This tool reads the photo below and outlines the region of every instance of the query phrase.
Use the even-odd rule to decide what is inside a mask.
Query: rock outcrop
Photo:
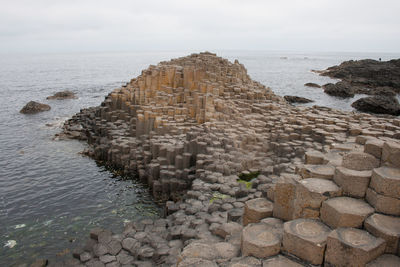
[[[302,97],[286,95],[285,94],[284,99],[290,103],[310,103],[315,101]]]
[[[47,97],[48,100],[57,100],[72,99],[76,99],[77,97],[74,92],[66,90],[66,91],[57,92],[52,96]]]
[[[33,114],[41,112],[50,110],[52,108],[48,105],[33,101],[29,101],[20,111],[20,113],[27,114]]]
[[[149,185],[155,197],[165,201],[165,218],[155,220],[145,219],[127,223],[123,232],[117,235],[103,229],[93,229],[86,245],[74,252],[70,264],[93,266],[118,266],[123,265],[154,266],[305,266],[322,264],[336,266],[360,266],[398,262],[400,237],[399,221],[400,141],[396,139],[400,130],[400,119],[345,112],[319,107],[292,107],[265,87],[250,79],[244,67],[237,62],[233,64],[210,53],[200,53],[152,66],[124,87],[114,90],[99,107],[82,110],[65,124],[65,135],[77,130],[81,124],[81,135],[91,145],[86,154],[135,175]]]
[[[388,114],[397,116],[400,115],[400,105],[398,101],[395,97],[391,96],[377,95],[376,96],[366,97],[359,99],[356,101],[352,103],[352,108],[353,107],[358,110],[363,112],[367,112],[379,114]]]

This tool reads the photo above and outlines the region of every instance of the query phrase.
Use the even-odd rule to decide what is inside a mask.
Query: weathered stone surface
[[[33,114],[41,112],[50,110],[51,108],[49,105],[40,103],[33,101],[29,101],[20,111],[20,113],[27,114]]]
[[[360,198],[364,197],[367,189],[370,182],[371,176],[372,175],[371,171],[359,171],[353,170],[343,167],[336,167],[335,171],[335,175],[333,179],[335,183],[339,185],[343,189],[343,194],[348,196]]]
[[[329,198],[341,196],[341,190],[336,184],[329,180],[317,178],[307,178],[309,179],[304,179],[298,182],[296,186],[296,198],[294,202],[294,218],[318,218],[320,215],[320,209],[322,202]]]
[[[281,181],[275,185],[274,195],[273,216],[280,219],[285,220],[289,220],[293,219],[294,213],[294,204],[296,188],[296,182],[292,179],[286,179]]]
[[[263,267],[298,267],[307,266],[302,264],[301,264],[290,259],[286,257],[281,255],[276,255],[278,256],[275,256],[263,261]]]
[[[56,93],[52,96],[47,97],[46,99],[52,100],[54,99],[58,100],[69,99],[76,99],[77,97],[74,92],[66,90],[67,91],[61,91]]]
[[[391,166],[398,168],[400,168],[400,143],[389,141],[384,143],[382,150],[382,163],[386,165]]]
[[[242,240],[241,247],[242,255],[247,256],[254,256],[260,258],[264,258],[272,256],[278,254],[280,250],[282,237],[278,229],[267,224],[261,223],[254,224],[250,224],[243,229],[242,236]]]
[[[367,153],[357,152],[352,152],[347,154],[343,157],[343,161],[342,165],[346,168],[351,170],[364,171],[379,167],[380,163],[378,159],[371,155]]]
[[[375,158],[380,159],[381,159],[382,155],[382,150],[384,142],[384,141],[377,139],[370,139],[372,140],[368,140],[365,142],[364,151],[366,153],[368,153],[374,156]]]
[[[201,267],[218,267],[218,265],[214,262],[216,261],[212,261],[200,258],[185,258],[185,259],[179,262],[177,266],[180,267],[190,267],[194,266]]]
[[[322,203],[321,211],[321,217],[322,221],[332,228],[347,227],[353,227],[357,228],[361,227],[365,219],[374,212],[373,208],[365,202],[361,200],[347,197],[338,197],[336,198],[328,199]]]
[[[326,242],[327,237],[331,231],[329,227],[317,220],[309,219],[298,219],[284,223],[284,227],[283,242],[282,241],[283,249],[287,252],[296,256],[312,264],[317,265],[322,264],[324,258],[324,254]]]
[[[254,257],[241,257],[239,258],[235,258],[231,260],[229,264],[227,264],[227,267],[262,267],[262,261]]]
[[[215,234],[220,236],[225,239],[228,236],[237,234],[241,232],[243,228],[243,226],[235,222],[227,222],[229,223],[224,223],[215,230]]]
[[[366,199],[370,205],[371,204],[374,207],[377,212],[380,212],[385,214],[392,215],[400,216],[400,199],[396,198],[389,197],[376,193],[373,189],[369,188],[368,187],[366,194]]]
[[[386,245],[384,240],[373,236],[367,232],[359,229],[351,228],[338,228],[330,233],[327,239],[327,246],[325,254],[325,264],[340,267],[354,267],[365,266],[365,264],[375,259],[384,253],[385,247]]]
[[[380,237],[386,241],[386,248],[385,253],[391,253],[395,254],[400,252],[400,218],[396,217],[390,216],[375,213],[370,216],[365,220],[364,225],[365,229],[376,237]]]
[[[366,267],[396,267],[400,266],[400,257],[398,257],[394,255],[388,254],[384,254],[367,264]]]
[[[332,179],[334,175],[334,167],[329,165],[305,165],[301,168],[300,172],[301,176],[305,179],[306,178],[317,178],[328,179]]]
[[[324,158],[324,154],[323,154],[319,151],[307,151],[305,154],[305,164],[318,165],[323,164]]]
[[[372,176],[370,186],[376,193],[381,194],[388,197],[400,198],[400,168],[394,168],[388,167],[382,166],[384,167],[377,168],[372,171]]]
[[[271,216],[273,211],[273,203],[264,198],[257,198],[248,201],[245,203],[243,219],[243,225],[245,226],[250,223],[256,223],[260,221],[262,219]]]

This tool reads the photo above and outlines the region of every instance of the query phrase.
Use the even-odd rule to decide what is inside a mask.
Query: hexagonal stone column
[[[334,167],[330,165],[304,165],[300,170],[300,174],[304,179],[307,178],[315,178],[328,179],[332,179],[334,175]]]
[[[338,228],[330,233],[327,239],[327,246],[325,254],[325,263],[327,266],[344,267],[356,267],[365,266],[365,264],[375,259],[384,253],[386,243],[383,239],[374,237],[366,231],[353,228]]]
[[[385,142],[382,149],[382,157],[381,159],[383,164],[395,167],[400,168],[400,143],[392,142]]]
[[[284,223],[283,245],[283,249],[289,253],[294,255],[312,264],[316,265],[320,265],[323,261],[326,242],[327,237],[331,231],[331,229],[320,221],[312,219],[297,219]]]
[[[243,219],[243,225],[246,225],[250,223],[255,223],[260,222],[261,219],[271,216],[273,211],[273,203],[270,201],[264,198],[258,198],[250,200],[249,200],[245,202],[244,212]]]
[[[349,169],[354,170],[360,171],[371,170],[380,166],[380,162],[378,159],[371,155],[367,153],[357,152],[351,152],[347,154],[343,157],[343,159],[342,166]]]
[[[322,221],[328,225],[333,228],[344,227],[354,227],[358,228],[362,227],[364,221],[370,214],[374,213],[374,209],[367,203],[365,201],[348,197],[340,197],[336,198],[329,199],[323,202],[320,212]]]
[[[379,194],[372,189],[368,187],[366,194],[366,199],[375,209],[378,212],[384,213],[389,215],[393,215],[400,216],[400,199],[386,196]]]
[[[394,168],[388,167],[382,166],[384,167],[377,168],[372,171],[372,175],[371,182],[370,186],[376,193],[384,195],[389,197],[400,198],[400,168]]]
[[[375,213],[370,216],[365,220],[364,225],[365,229],[372,234],[385,240],[387,244],[385,252],[388,253],[394,253],[392,254],[400,253],[400,218],[396,217],[390,216]]]
[[[307,151],[305,154],[305,163],[308,164],[312,164],[319,165],[323,164],[324,156],[320,151],[316,151],[312,150],[314,151]]]
[[[263,261],[263,267],[302,267],[305,266],[294,261],[287,258],[287,257],[280,255],[278,255],[276,256]]]
[[[354,197],[361,198],[365,196],[371,178],[372,172],[368,170],[366,171],[359,171],[353,170],[343,167],[336,167],[335,174],[333,179],[343,190],[343,194]]]
[[[264,258],[276,255],[280,252],[281,243],[282,237],[281,233],[281,229],[276,228],[264,223],[257,223],[255,224],[250,224],[243,229],[241,243],[241,250],[243,256],[253,256],[259,258]]]
[[[382,154],[382,150],[384,142],[384,141],[377,139],[372,139],[370,140],[369,140],[365,143],[364,150],[365,153],[368,153],[379,159],[381,159]]]
[[[296,198],[294,202],[294,218],[318,218],[320,215],[320,209],[322,202],[329,198],[341,196],[341,190],[336,184],[329,180],[317,178],[310,178],[306,179],[300,180],[296,186]]]
[[[381,255],[381,256],[367,264],[366,267],[396,267],[400,266],[400,257],[394,256],[396,255],[386,254]]]

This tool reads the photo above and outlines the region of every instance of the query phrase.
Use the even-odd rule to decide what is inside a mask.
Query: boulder
[[[395,97],[381,95],[377,95],[377,96],[366,97],[358,99],[357,101],[353,102],[351,106],[359,111],[366,112],[368,112],[378,114],[385,114],[396,115],[394,116],[400,115],[400,105],[398,101]]]
[[[290,103],[310,103],[315,101],[302,97],[296,96],[295,96],[286,95],[285,94],[284,99]]]
[[[304,86],[316,88],[321,88],[321,86],[315,83],[310,83],[312,82],[304,84]]]
[[[61,91],[56,93],[52,96],[47,97],[46,99],[51,100],[55,100],[72,99],[76,99],[77,97],[74,92],[72,92],[67,90],[65,91]]]
[[[52,108],[48,105],[33,101],[29,101],[20,111],[20,113],[25,114],[33,114],[41,112],[50,110]]]
[[[350,97],[354,97],[354,90],[349,83],[345,82],[339,82],[335,84],[330,83],[326,84],[323,86],[324,90],[325,93],[332,96],[342,97],[345,98]]]

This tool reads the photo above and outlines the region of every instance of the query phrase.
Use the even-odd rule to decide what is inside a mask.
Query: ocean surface
[[[161,208],[154,203],[145,185],[117,174],[92,160],[79,154],[86,146],[85,142],[74,141],[53,141],[54,135],[61,131],[61,124],[82,108],[99,105],[107,94],[140,74],[142,70],[160,61],[191,54],[186,51],[172,52],[102,53],[68,54],[0,55],[0,266],[10,266],[20,263],[29,263],[38,257],[53,259],[64,255],[87,239],[89,230],[99,225],[119,232],[126,221],[147,217],[156,217],[161,215]],[[251,77],[269,87],[278,95],[294,95],[306,97],[315,100],[309,105],[318,105],[331,107],[343,110],[352,110],[350,104],[362,96],[344,100],[324,94],[322,89],[304,87],[303,83],[312,82],[322,85],[333,80],[316,74],[310,70],[321,70],[340,63],[345,60],[369,58],[387,60],[400,57],[400,54],[314,53],[251,51],[216,51],[218,55],[232,60],[237,59],[246,66]],[[33,115],[23,115],[18,112],[30,99],[51,105],[51,110]],[[70,90],[75,92],[79,98],[74,100],[46,100],[46,97],[63,90]]]

